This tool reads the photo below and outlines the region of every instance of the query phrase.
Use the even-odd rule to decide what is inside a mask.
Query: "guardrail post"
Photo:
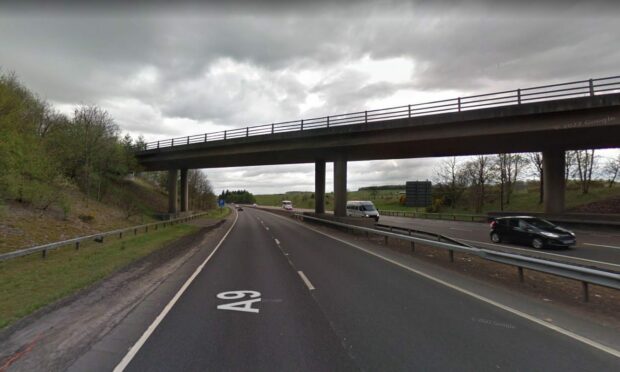
[[[47,255],[47,250],[43,250],[42,253],[42,258],[45,259]]]
[[[326,118],[327,122],[327,126],[329,129],[330,121],[330,117],[328,116]]]
[[[271,134],[274,134],[274,130],[275,124],[272,124],[271,127]]]
[[[161,142],[157,141],[157,149],[161,148],[160,147],[160,143]]]
[[[408,105],[408,117],[411,118],[411,105]]]
[[[593,79],[589,79],[589,86],[590,96],[594,96],[594,92]]]
[[[301,119],[300,124],[301,131],[305,130],[304,129],[304,121],[305,120]]]
[[[367,118],[368,120],[368,114],[366,110],[365,112],[365,121],[366,125],[368,121]]]
[[[80,242],[79,241],[75,243],[75,250],[79,250],[80,246]]]
[[[521,89],[519,89],[521,88],[517,89],[517,101],[520,106],[521,102]]]
[[[174,144],[174,137],[171,141],[171,145],[173,148]]]
[[[460,113],[461,109],[461,99],[462,98],[458,97],[458,110]]]
[[[583,281],[582,280],[583,297],[583,301],[585,302],[589,302],[589,287],[587,282]]]
[[[123,237],[123,232],[120,232],[119,235],[119,239],[122,239]]]
[[[187,138],[187,143],[185,144],[189,144],[190,143],[190,139],[188,135]]]
[[[246,127],[246,137],[249,137],[249,127]]]
[[[145,226],[145,233],[148,233],[148,226]]]
[[[227,138],[227,132],[225,129],[224,134],[224,140],[228,139]]]
[[[519,280],[522,284],[524,281],[524,274],[523,267],[520,267],[519,265],[518,270]]]

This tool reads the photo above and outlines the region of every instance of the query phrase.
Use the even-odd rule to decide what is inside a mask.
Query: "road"
[[[227,237],[178,299],[167,307],[167,314],[150,328],[126,358],[126,371],[215,370],[484,370],[607,371],[618,370],[618,357],[433,280],[328,236],[304,227],[294,221],[263,211],[246,207]]]
[[[441,220],[434,220],[386,216],[382,216],[380,220],[381,224],[396,226],[421,230],[441,234],[481,248],[500,250],[512,253],[528,254],[532,256],[567,261],[584,265],[600,267],[613,270],[620,271],[620,231],[585,229],[572,229],[577,235],[577,245],[568,249],[556,249],[550,248],[538,251],[526,246],[506,243],[496,244],[489,241],[489,225],[485,223]]]

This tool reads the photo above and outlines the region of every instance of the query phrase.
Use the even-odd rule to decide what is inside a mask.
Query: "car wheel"
[[[538,249],[542,249],[544,246],[544,242],[542,239],[538,238],[534,238],[532,241],[532,244],[533,248]]]
[[[500,243],[502,241],[501,237],[498,233],[494,232],[491,235],[491,241],[495,243]]]

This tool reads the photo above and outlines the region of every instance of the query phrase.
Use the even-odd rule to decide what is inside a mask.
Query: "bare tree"
[[[575,156],[575,160],[577,165],[577,173],[581,186],[582,194],[587,194],[591,183],[593,171],[596,167],[596,163],[595,150],[593,149],[591,150],[579,150],[574,152]]]
[[[544,200],[544,179],[543,164],[543,160],[542,153],[538,152],[533,153],[528,153],[527,158],[531,167],[533,174],[539,178],[539,204],[542,204]]]
[[[616,158],[612,158],[608,160],[603,169],[603,174],[607,177],[608,187],[612,188],[614,184],[616,179],[620,172],[620,153]]]
[[[456,157],[446,159],[442,160],[439,166],[436,179],[441,184],[445,191],[446,196],[449,201],[451,208],[454,209],[459,202],[467,186],[467,181],[464,173],[461,168],[461,166]]]
[[[570,179],[571,175],[574,175],[576,171],[575,169],[576,165],[576,151],[566,151],[565,154],[565,181],[566,183]]]
[[[510,204],[510,199],[516,182],[523,166],[525,166],[526,162],[525,158],[519,154],[498,154],[495,160],[495,167],[500,184],[500,210],[502,210],[503,212],[504,204]]]
[[[464,169],[465,174],[469,182],[472,191],[475,210],[478,213],[482,212],[486,194],[486,185],[494,179],[494,176],[491,157],[483,155],[479,155],[472,160],[466,163]]]

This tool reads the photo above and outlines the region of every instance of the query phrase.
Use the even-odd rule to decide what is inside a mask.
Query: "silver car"
[[[379,212],[371,201],[348,201],[346,206],[347,212],[347,216],[355,217],[374,218],[377,222],[380,217]]]

